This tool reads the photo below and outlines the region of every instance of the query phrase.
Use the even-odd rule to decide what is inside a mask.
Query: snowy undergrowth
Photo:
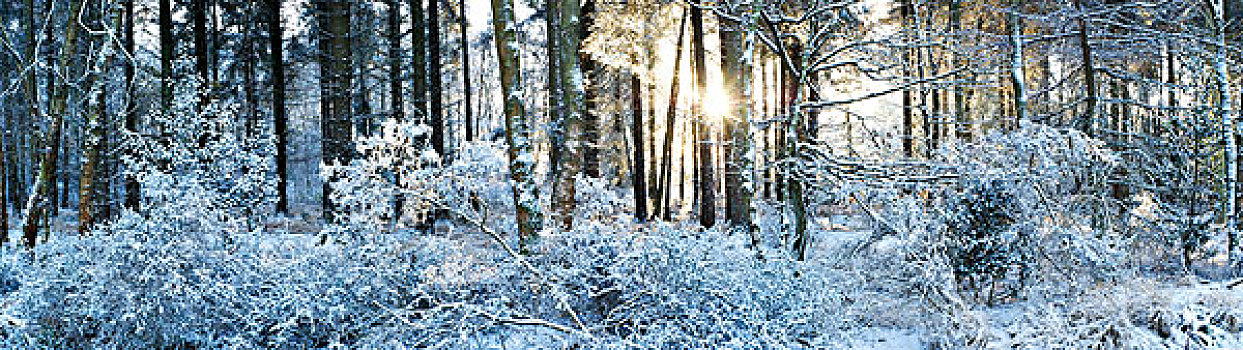
[[[1059,147],[1089,140],[1044,129],[1029,130],[1020,144],[997,138],[980,144],[976,157],[956,161],[993,192],[1013,195],[1004,207],[1009,219],[986,236],[1006,239],[968,243],[991,247],[1010,245],[1025,236],[1029,275],[1013,292],[991,300],[962,282],[961,232],[972,226],[962,200],[972,198],[971,184],[962,188],[862,188],[894,231],[876,237],[861,233],[830,239],[817,227],[818,250],[805,263],[791,260],[779,210],[764,202],[757,220],[765,245],[751,248],[750,235],[683,222],[636,224],[624,209],[628,195],[601,182],[579,181],[581,206],[574,231],[545,230],[524,259],[507,254],[501,244],[515,244],[511,194],[503,174],[504,153],[489,143],[465,145],[452,165],[429,168],[436,155],[422,154],[425,164],[384,163],[410,149],[384,149],[419,133],[393,125],[357,163],[332,169],[355,175],[337,185],[348,214],[330,231],[340,233],[324,244],[317,235],[274,234],[236,219],[236,206],[213,204],[237,190],[192,180],[194,172],[148,175],[148,188],[162,195],[145,219],[130,212],[86,237],[63,235],[31,252],[4,250],[0,256],[0,322],[4,322],[1,346],[11,348],[706,348],[897,348],[1203,348],[1238,346],[1242,296],[1223,287],[1178,287],[1138,277],[1117,266],[1126,238],[1079,223],[1095,216],[1064,205],[1081,189],[1071,185],[1105,170],[1082,158],[1102,160],[1098,147]],[[393,195],[399,192],[416,211],[442,207],[452,211],[450,232],[421,233],[388,225]],[[908,194],[947,190],[941,201]],[[991,173],[991,169],[1020,169],[1025,178]],[[1023,168],[1003,162],[1007,159],[1028,159]],[[1018,251],[1009,247],[971,259]],[[1014,282],[1008,269],[1003,281]]]

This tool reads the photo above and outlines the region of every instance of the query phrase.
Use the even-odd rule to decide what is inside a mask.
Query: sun
[[[708,88],[707,94],[704,98],[704,112],[708,117],[712,117],[714,121],[719,121],[732,113],[732,106],[733,102],[729,93],[724,87],[714,84]]]

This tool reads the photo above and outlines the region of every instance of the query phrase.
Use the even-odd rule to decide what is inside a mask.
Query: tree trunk
[[[580,17],[580,4],[578,0],[561,0],[560,29],[560,75],[565,104],[562,125],[565,146],[560,159],[560,176],[557,183],[559,218],[564,229],[569,230],[573,225],[573,215],[576,205],[576,179],[583,170],[584,152],[589,145],[584,139],[584,109],[585,84],[579,55],[580,39],[579,33]]]
[[[693,34],[693,56],[695,72],[695,83],[698,95],[693,99],[695,105],[693,109],[696,114],[695,127],[698,138],[696,148],[698,152],[697,158],[698,175],[696,185],[699,195],[699,224],[704,227],[711,227],[715,224],[716,214],[716,197],[713,162],[712,157],[712,142],[706,119],[706,109],[704,105],[707,97],[706,66],[706,48],[704,44],[704,37],[703,10],[698,6],[691,6],[691,18]]]
[[[582,136],[577,140],[582,146],[582,171],[585,176],[596,178],[601,176],[600,152],[599,147],[601,141],[600,126],[600,117],[596,110],[596,104],[599,94],[597,80],[597,64],[588,54],[582,53],[577,51],[573,51],[578,56],[580,65],[580,83],[584,92],[582,98],[583,102],[582,113]],[[595,11],[595,0],[583,0],[579,17],[577,41],[581,43],[587,39],[594,21]]]
[[[648,199],[647,192],[645,169],[646,162],[643,144],[643,121],[644,117],[642,99],[642,84],[638,72],[631,75],[631,107],[632,123],[631,128],[633,143],[632,179],[635,204],[635,218],[640,222],[646,221],[648,213],[647,204]]]
[[[158,24],[159,30],[161,73],[160,77],[161,81],[161,106],[163,111],[168,112],[170,109],[173,96],[173,89],[172,85],[173,73],[173,63],[175,51],[175,40],[172,30],[172,7],[171,0],[159,0],[158,15]]]
[[[670,92],[666,117],[662,162],[660,183],[663,191],[656,207],[662,214],[663,220],[671,220],[672,208],[672,149],[678,97],[680,88],[679,79],[682,62],[683,47],[685,42],[686,30],[685,30],[688,14],[684,11],[680,24],[672,75],[671,74]]]
[[[132,136],[138,134],[137,125],[138,116],[136,105],[137,101],[135,83],[135,77],[137,62],[131,56],[124,66],[124,71],[126,83],[126,94],[127,106],[125,113],[124,128],[126,133]],[[125,177],[125,207],[132,211],[140,211],[141,195],[140,185],[135,176],[128,173]],[[124,4],[126,21],[125,28],[125,40],[126,52],[133,54],[135,50],[135,25],[134,0],[126,0]]]
[[[39,223],[44,221],[48,205],[53,205],[53,199],[49,197],[50,188],[55,186],[53,177],[57,169],[58,153],[59,149],[57,140],[61,139],[67,104],[67,99],[71,86],[69,81],[62,79],[50,97],[49,114],[52,119],[48,137],[46,152],[41,162],[39,177],[36,181],[35,190],[27,202],[24,216],[23,229],[26,246],[30,248],[35,247]],[[84,8],[79,0],[70,0],[69,10],[76,12],[71,13],[65,25],[64,41],[57,66],[64,70],[71,66],[71,60],[76,50],[79,28],[77,16]],[[71,72],[66,72],[65,76],[73,76]]]
[[[332,165],[347,164],[353,159],[352,133],[350,115],[352,93],[348,91],[352,85],[350,30],[350,2],[341,0],[326,0],[316,3],[316,12],[320,25],[319,45],[321,52],[320,74],[321,94],[321,123],[323,158],[323,163]],[[330,183],[334,181],[335,177],[324,178],[322,203],[324,216],[327,222],[334,222],[334,206]]]
[[[910,88],[902,89],[902,137],[903,157],[908,158],[912,158],[914,154],[913,115],[912,93]],[[913,11],[911,0],[902,0],[899,4],[899,10],[904,28],[909,28]],[[912,60],[911,52],[913,49],[907,48],[902,49],[903,61],[909,65]],[[906,75],[910,75],[908,66]]]
[[[734,227],[751,232],[752,228],[750,203],[754,187],[752,150],[750,117],[753,113],[753,96],[752,74],[754,69],[752,59],[754,53],[749,30],[744,38],[742,32],[748,28],[739,27],[722,30],[723,67],[722,71],[734,105],[734,115],[737,119],[726,120],[726,134],[730,141],[726,153],[728,157],[725,175],[725,190],[729,220]]]
[[[471,84],[471,72],[469,31],[466,10],[465,0],[458,1],[459,20],[462,62],[463,102],[463,114],[462,116],[465,136],[464,141],[469,142],[474,140],[475,136],[475,126],[472,106],[473,90]]]
[[[269,48],[273,83],[273,121],[276,151],[275,158],[276,166],[278,199],[276,205],[277,213],[284,214],[289,214],[288,181],[288,119],[286,114],[285,97],[285,77],[283,55],[283,32],[281,20],[281,0],[267,0],[268,13]]]
[[[508,144],[509,168],[514,190],[514,199],[516,210],[516,219],[520,237],[523,246],[529,243],[542,228],[539,204],[538,188],[533,176],[535,159],[531,137],[531,126],[521,99],[521,65],[516,34],[517,30],[512,0],[491,0],[493,12],[493,24],[501,84],[502,94],[505,104],[506,139]]]
[[[196,63],[196,70],[203,85],[210,86],[211,81],[210,68],[210,58],[208,53],[207,40],[206,16],[207,12],[206,5],[206,0],[192,0],[192,14],[194,27],[193,32]],[[200,101],[201,105],[206,104],[206,95],[203,95]]]
[[[1087,13],[1082,4],[1082,0],[1076,0],[1075,5],[1080,15],[1078,19],[1079,35],[1079,46],[1081,58],[1083,62],[1083,68],[1082,72],[1084,81],[1084,88],[1087,94],[1086,103],[1082,117],[1076,119],[1075,127],[1085,134],[1092,135],[1097,101],[1097,84],[1095,78],[1093,58],[1089,37],[1089,31],[1086,18]]]
[[[1027,96],[1025,80],[1024,66],[1022,28],[1022,19],[1019,15],[1021,0],[1013,0],[1011,11],[1009,18],[1011,29],[1011,78],[1013,94],[1013,101],[1016,114],[1016,122],[1027,121]]]
[[[1234,268],[1236,261],[1236,234],[1238,227],[1238,184],[1239,170],[1238,139],[1239,135],[1237,117],[1232,109],[1229,72],[1227,58],[1228,47],[1227,36],[1227,8],[1225,0],[1216,0],[1213,4],[1212,24],[1216,35],[1216,46],[1213,59],[1215,70],[1215,89],[1218,105],[1216,109],[1219,116],[1224,124],[1226,147],[1226,186],[1227,204],[1224,229],[1227,237],[1227,250],[1228,266]]]
[[[956,132],[955,138],[960,142],[967,142],[971,137],[972,123],[965,109],[964,92],[960,84],[955,84],[952,91],[954,108],[954,112],[957,117],[955,130]],[[962,0],[951,0],[951,18],[950,29],[953,35],[958,35],[961,30],[962,6]],[[959,69],[959,55],[957,45],[950,57],[952,61],[950,69]]]
[[[428,123],[427,94],[427,56],[426,17],[423,5],[423,0],[410,0],[409,5],[411,13],[412,31],[412,70],[411,83],[413,111],[424,123]]]
[[[79,184],[78,230],[80,235],[85,235],[92,229],[97,218],[96,181],[98,177],[97,171],[100,163],[100,155],[104,145],[104,122],[107,118],[107,73],[94,73],[88,79],[94,81],[88,85],[95,95],[94,99],[95,105],[93,109],[87,113],[87,137],[84,147],[83,162]],[[101,64],[95,68],[94,72],[107,72],[112,66],[115,54],[110,52]],[[121,9],[117,7],[116,12],[111,20],[113,28],[120,27],[122,18]],[[98,20],[102,25],[106,20],[107,15],[101,13]],[[107,46],[112,46],[113,41],[103,38],[102,43]]]
[[[443,97],[442,92],[443,87],[441,71],[442,65],[440,33],[440,0],[428,0],[427,22],[428,74],[428,90],[430,123],[432,130],[432,139],[433,147],[436,152],[446,164],[450,161],[447,151],[446,131],[447,125],[444,119]]]

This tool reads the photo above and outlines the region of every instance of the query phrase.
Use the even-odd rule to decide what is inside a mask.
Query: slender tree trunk
[[[35,50],[37,46],[34,0],[24,0],[23,18],[27,41],[23,51],[27,60],[24,64],[26,68],[32,70],[25,75],[23,87],[23,91],[26,103],[24,105],[28,115],[23,120],[40,115],[38,99],[39,97],[36,68],[39,57]],[[7,243],[9,239],[8,234],[8,222],[9,217],[7,210],[10,200],[20,200],[21,196],[17,194],[20,190],[18,171],[19,158],[11,156],[9,180],[10,186],[8,193],[12,196],[4,201],[0,218],[3,222],[3,229],[0,233],[0,244]],[[20,146],[13,149],[5,149],[7,157],[9,153],[16,154],[20,152]],[[25,132],[15,136],[24,138]],[[12,125],[11,119],[8,124]]]
[[[721,68],[723,84],[728,91],[734,108],[734,113],[723,121],[724,131],[724,140],[723,163],[727,167],[722,176],[724,180],[723,189],[726,206],[726,217],[730,224],[736,227],[741,227],[741,218],[739,198],[742,192],[740,188],[742,177],[745,172],[739,167],[741,159],[737,151],[742,144],[741,139],[745,125],[742,121],[745,117],[746,109],[750,102],[743,97],[745,86],[743,74],[747,74],[742,63],[742,43],[739,37],[741,29],[736,26],[722,26],[719,33],[721,45]]]
[[[1080,15],[1077,21],[1079,29],[1079,46],[1081,58],[1083,62],[1083,68],[1082,72],[1084,81],[1084,86],[1087,96],[1085,102],[1086,103],[1082,117],[1076,119],[1075,127],[1086,134],[1092,135],[1097,101],[1097,86],[1092,52],[1089,37],[1089,28],[1087,25],[1087,12],[1082,4],[1082,0],[1076,0],[1075,5]]]
[[[462,62],[463,102],[463,121],[465,136],[464,141],[469,142],[474,140],[475,136],[475,126],[472,108],[473,89],[471,83],[471,71],[469,31],[468,22],[466,18],[466,0],[458,0],[458,6],[459,20]]]
[[[104,148],[105,122],[108,118],[107,97],[107,73],[95,73],[90,76],[90,91],[95,94],[93,100],[95,104],[87,114],[87,121],[86,140],[83,151],[83,163],[79,183],[78,231],[80,235],[85,235],[92,229],[97,218],[96,208],[98,208],[96,196],[98,191],[96,187],[101,152]],[[96,67],[95,72],[107,72],[112,66],[115,54],[110,52],[104,60]],[[111,26],[115,28],[120,27],[122,18],[121,8],[117,7],[111,21]],[[106,37],[99,40],[103,45],[112,46],[113,42]],[[98,13],[100,25],[107,21],[106,14]]]
[[[549,151],[550,165],[550,174],[554,183],[558,183],[561,175],[561,159],[565,142],[564,137],[562,88],[560,69],[561,64],[560,45],[560,14],[561,0],[545,0],[545,52],[547,59],[546,67],[548,84],[547,119],[550,124],[549,134],[551,147]],[[554,203],[558,201],[561,195],[555,185],[552,194]]]
[[[952,91],[954,107],[953,108],[954,112],[957,117],[955,130],[956,132],[955,138],[960,142],[967,142],[971,137],[972,123],[965,109],[964,93],[963,89],[959,84],[955,84]],[[950,29],[953,35],[957,36],[961,33],[962,4],[962,0],[951,0],[951,18]],[[960,68],[958,48],[954,47],[955,52],[951,54],[950,59],[952,60],[951,69],[956,69]]]
[[[191,10],[193,19],[194,31],[193,29],[195,55],[196,61],[196,70],[204,86],[209,86],[211,82],[210,61],[209,53],[207,42],[206,0],[195,0],[191,1],[193,5]],[[206,97],[204,94],[201,104],[205,104]]]
[[[409,5],[411,13],[412,31],[412,70],[411,83],[413,111],[423,122],[429,124],[427,102],[427,81],[428,71],[427,54],[426,17],[423,5],[423,0],[410,0]]]
[[[285,95],[285,78],[283,54],[283,32],[281,20],[281,0],[267,0],[268,12],[269,45],[273,84],[273,123],[276,142],[276,153],[275,158],[276,166],[278,199],[276,205],[277,213],[284,214],[289,214],[288,181],[288,119],[286,114]]]
[[[1235,267],[1236,251],[1236,235],[1238,227],[1238,186],[1239,170],[1238,139],[1239,135],[1237,117],[1232,108],[1229,72],[1227,58],[1228,47],[1227,34],[1227,0],[1215,0],[1213,4],[1212,24],[1216,35],[1216,46],[1213,57],[1217,99],[1218,105],[1216,109],[1224,125],[1226,145],[1226,185],[1227,205],[1225,219],[1225,229],[1227,237],[1227,248],[1228,266]]]
[[[560,177],[558,181],[558,214],[564,229],[571,229],[573,225],[573,215],[576,205],[576,179],[583,170],[584,152],[589,145],[584,139],[585,83],[579,54],[580,40],[580,4],[578,0],[561,0],[560,28],[561,48],[560,71],[564,104],[563,122],[565,147],[562,152],[560,163]]]
[[[1009,16],[1011,29],[1011,79],[1014,98],[1013,102],[1016,113],[1016,121],[1027,121],[1027,97],[1024,68],[1022,28],[1022,19],[1019,15],[1021,0],[1013,0],[1012,5],[1011,12]]]
[[[412,59],[410,73],[412,113],[420,123],[429,124],[427,110],[427,80],[426,34],[425,15],[422,0],[411,0],[407,3],[410,8],[411,26],[411,53]],[[395,212],[397,217],[401,217],[404,210],[404,198],[399,194],[395,201]],[[415,147],[427,147],[429,139],[422,135],[415,143]],[[428,228],[430,221],[422,218],[417,226],[424,229]]]
[[[428,74],[428,84],[429,112],[432,131],[432,140],[434,149],[444,162],[449,162],[446,134],[447,123],[444,119],[442,71],[442,65],[440,33],[440,0],[428,0],[427,22]]]
[[[913,98],[911,88],[902,89],[902,137],[903,157],[910,158],[914,157],[913,112],[914,107],[912,103]],[[903,28],[909,29],[913,12],[913,5],[910,0],[902,0],[899,4],[899,11],[903,24]],[[909,64],[913,59],[910,48],[902,48],[903,61]],[[906,75],[910,75],[908,66]]]
[[[172,5],[171,0],[159,0],[158,15],[159,38],[160,42],[161,82],[161,107],[166,113],[170,110],[173,94],[172,80],[173,78],[173,63],[175,51],[175,40],[172,30]]]
[[[679,80],[682,61],[683,48],[686,34],[686,22],[689,15],[684,11],[679,27],[678,39],[671,78],[670,89],[666,118],[662,160],[663,164],[661,168],[662,173],[660,182],[663,189],[661,199],[656,207],[661,211],[664,220],[671,220],[672,212],[672,150],[678,98],[680,87]]]
[[[601,141],[600,126],[600,117],[596,110],[596,104],[599,94],[597,64],[588,54],[575,51],[579,59],[580,69],[580,82],[583,86],[582,131],[582,137],[578,140],[582,145],[582,171],[585,176],[596,178],[601,176],[600,152],[598,147]],[[586,40],[594,23],[595,9],[595,0],[583,0],[579,14],[578,33],[577,39],[580,43]]]
[[[353,158],[351,122],[350,118],[351,100],[352,95],[348,90],[352,85],[350,30],[350,2],[341,0],[326,0],[316,3],[316,14],[320,22],[319,46],[321,51],[320,75],[321,83],[321,120],[323,159],[323,164],[348,164]],[[322,203],[324,216],[327,222],[333,222],[335,206],[330,185],[336,177],[324,178]]]
[[[53,177],[57,169],[58,153],[59,148],[57,140],[61,137],[67,105],[67,99],[71,87],[69,81],[63,79],[56,87],[51,97],[49,108],[49,113],[52,118],[47,147],[40,168],[40,173],[36,183],[34,192],[27,202],[24,216],[23,229],[26,246],[30,248],[35,247],[39,223],[44,220],[48,206],[52,205],[53,199],[49,196],[50,188],[55,186]],[[64,42],[57,67],[64,70],[71,66],[71,60],[74,55],[80,27],[77,22],[78,15],[84,8],[79,0],[70,0],[69,10],[73,11],[65,25]],[[73,76],[71,72],[66,72],[65,76]]]
[[[531,137],[531,125],[521,100],[521,65],[516,36],[517,31],[512,0],[491,0],[493,12],[493,30],[496,35],[495,39],[503,99],[505,100],[506,134],[510,164],[509,170],[513,183],[517,225],[519,230],[520,240],[524,246],[530,242],[542,228],[540,211],[538,203],[538,187],[534,180],[534,167],[535,159]]]
[[[645,168],[646,163],[643,142],[643,121],[644,117],[642,99],[642,84],[638,72],[631,75],[631,110],[632,118],[631,131],[634,145],[633,149],[632,176],[635,205],[635,218],[640,222],[646,221],[648,215],[647,202],[648,201]]]
[[[134,0],[125,0],[124,4],[125,12],[125,50],[130,54],[129,59],[124,66],[124,71],[126,83],[126,98],[127,102],[125,110],[124,126],[125,132],[131,136],[138,135],[137,122],[138,118],[136,105],[137,101],[136,95],[135,76],[137,62],[133,59],[135,54],[135,23]],[[140,184],[135,176],[128,173],[125,177],[125,208],[135,212],[140,210],[141,196]]]
[[[707,97],[706,48],[704,44],[704,37],[703,10],[697,6],[692,6],[690,12],[693,34],[693,56],[697,91],[698,95],[693,98],[695,104],[693,109],[697,116],[695,123],[698,138],[696,147],[698,151],[698,174],[696,186],[699,194],[699,224],[704,227],[711,227],[715,224],[716,214],[716,196],[714,174],[714,168],[712,158],[712,142],[706,120],[706,109],[704,105]]]

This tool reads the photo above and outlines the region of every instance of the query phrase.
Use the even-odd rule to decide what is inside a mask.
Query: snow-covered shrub
[[[1103,286],[1089,291],[1079,298],[1062,302],[1028,305],[1016,310],[1006,310],[1017,314],[1006,318],[995,328],[1002,332],[993,336],[996,347],[1031,349],[1066,348],[1085,349],[1206,349],[1235,348],[1243,346],[1243,337],[1239,324],[1243,311],[1239,306],[1243,301],[1236,292],[1219,289],[1221,285],[1174,288],[1147,279],[1139,278],[1124,284]]]
[[[449,210],[485,216],[488,209],[512,204],[503,145],[492,142],[479,142],[465,143],[455,150],[452,158],[444,159],[420,141],[430,133],[430,127],[424,124],[386,120],[374,135],[357,139],[356,146],[361,157],[346,165],[324,165],[323,178],[336,180],[330,183],[338,212],[337,230],[358,233],[383,231],[400,222],[410,226],[424,224],[437,211]],[[394,213],[398,197],[402,204],[401,216]]]
[[[145,215],[183,224],[218,227],[230,227],[235,230],[246,230],[254,226],[253,219],[269,210],[275,199],[275,180],[272,175],[274,147],[270,134],[259,130],[248,130],[248,126],[232,107],[220,101],[213,101],[201,107],[196,93],[177,93],[171,111],[150,113],[145,126],[146,132],[124,134],[120,152],[127,174],[140,181]],[[178,92],[189,92],[199,85],[189,78],[175,85]],[[254,123],[260,127],[266,124]]]
[[[976,206],[986,220],[1010,222],[1009,229],[999,236],[1003,241],[1027,244],[1027,248],[1007,257],[1010,262],[1021,261],[1031,268],[1019,270],[1026,272],[1028,286],[1043,281],[1054,283],[1037,288],[1040,293],[1073,293],[1076,285],[1112,277],[1125,261],[1126,252],[1122,250],[1135,238],[1119,230],[1121,211],[1118,204],[1109,199],[1111,186],[1106,182],[1119,160],[1103,143],[1074,130],[1064,130],[1037,124],[1026,124],[1012,132],[991,134],[977,142],[944,149],[944,157],[958,168],[963,181],[957,202],[951,202],[944,219],[952,228],[970,224],[972,219],[963,217],[962,209]],[[954,242],[963,231],[950,229],[945,232],[949,241]],[[1070,287],[1059,283],[1071,282]]]
[[[1009,281],[1012,274],[1019,274],[1017,282],[1021,286],[1033,257],[1030,247],[1030,239],[1025,232],[1013,230],[1012,226],[1017,219],[1026,216],[1008,185],[1001,180],[971,180],[963,194],[953,202],[948,220],[949,258],[954,270],[955,278],[973,289],[992,287],[998,283]]]

